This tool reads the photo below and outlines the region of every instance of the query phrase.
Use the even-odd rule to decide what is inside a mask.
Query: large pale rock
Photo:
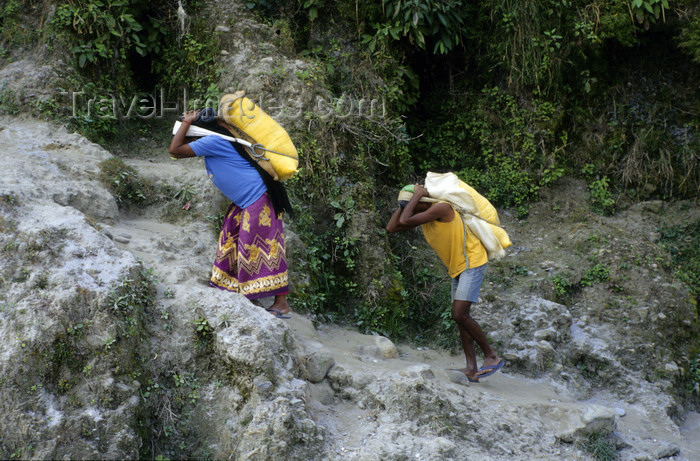
[[[0,315],[0,333],[4,337],[0,350],[0,387],[3,397],[0,407],[0,431],[4,434],[0,452],[8,457],[15,452],[42,459],[136,458],[141,441],[136,426],[140,402],[138,383],[134,384],[132,376],[138,366],[141,347],[143,309],[151,292],[141,274],[141,266],[133,256],[116,248],[111,240],[93,228],[82,213],[71,207],[64,207],[40,196],[34,196],[33,204],[0,209],[0,217],[14,219],[20,217],[18,225],[0,230],[0,244],[6,248],[9,242],[22,242],[12,254],[5,253],[0,266],[0,280],[11,281],[3,286],[2,301],[13,307],[12,315]],[[19,177],[22,173],[13,168],[11,176]],[[123,294],[124,304],[114,301]],[[22,451],[31,446],[33,453]]]
[[[238,459],[266,460],[271,459],[280,459],[312,456],[318,456],[320,444],[324,439],[325,431],[310,418],[304,401],[308,391],[307,383],[299,380],[292,380],[280,388],[275,399],[256,403],[252,409],[252,418],[243,431],[236,451]]]
[[[435,375],[430,365],[424,364],[415,364],[417,365],[412,365],[399,372],[400,376],[412,377],[416,377],[421,378],[427,380],[431,380],[435,378]]]
[[[615,409],[592,404],[583,406],[558,404],[560,405],[536,405],[533,409],[551,430],[556,438],[564,442],[572,442],[578,438],[584,438],[593,433],[607,434],[615,430],[616,424],[615,419],[616,413]]]
[[[377,347],[382,357],[388,359],[392,359],[398,357],[398,351],[396,347],[391,340],[385,337],[381,336],[375,336],[375,342]]]
[[[241,295],[207,287],[198,286],[189,288],[189,302],[197,307],[193,313],[193,322],[199,311],[215,330],[215,349],[222,359],[234,367],[242,367],[254,374],[266,374],[284,379],[290,378],[292,369],[298,367],[299,353],[296,349],[294,338],[289,332],[286,324],[268,313],[263,309],[254,305]]]
[[[175,287],[173,307],[185,323],[191,325],[205,321],[209,326],[208,334],[214,361],[227,371],[225,383],[218,377],[209,386],[205,404],[197,407],[195,414],[196,424],[206,445],[215,449],[213,453],[214,458],[248,459],[253,460],[315,458],[319,456],[325,432],[309,415],[307,404],[311,390],[308,382],[298,378],[306,375],[308,363],[304,361],[305,352],[295,339],[286,322],[272,316],[260,307],[254,305],[241,295],[190,283]],[[320,381],[332,364],[332,358],[322,350],[315,350],[319,355],[314,377]]]
[[[335,364],[335,360],[329,352],[325,350],[320,350],[314,352],[307,357],[306,362],[306,366],[309,381],[313,383],[318,383],[323,380],[330,369]]]
[[[532,369],[543,369],[544,358],[549,362],[557,361],[556,352],[560,344],[564,346],[568,340],[572,323],[572,317],[566,306],[532,295],[523,300],[511,309],[499,324],[487,329],[489,341],[501,343],[500,354],[514,366]],[[546,354],[542,349],[545,343],[549,344]]]
[[[67,71],[67,66],[62,61],[41,59],[34,53],[26,53],[21,59],[9,63],[4,67],[0,69],[0,86],[10,93],[3,96],[10,97],[13,92],[17,99],[22,98],[18,103],[29,101],[43,101],[56,96],[59,74]],[[38,5],[31,5],[26,13],[39,18],[43,13],[37,10]]]
[[[3,155],[3,174],[0,183],[0,195],[12,193],[21,203],[48,201],[75,208],[87,215],[99,219],[111,219],[118,215],[116,201],[96,179],[99,172],[98,163],[112,157],[106,150],[79,135],[69,133],[62,127],[28,118],[11,121],[5,117],[0,117],[0,140],[7,155]]]

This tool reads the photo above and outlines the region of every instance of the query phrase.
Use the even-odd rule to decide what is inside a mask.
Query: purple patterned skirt
[[[288,293],[288,280],[283,223],[280,215],[275,215],[269,195],[265,193],[261,198],[246,208],[241,208],[232,203],[224,220],[219,238],[219,242],[210,282],[210,286],[242,294],[251,300],[259,298]]]

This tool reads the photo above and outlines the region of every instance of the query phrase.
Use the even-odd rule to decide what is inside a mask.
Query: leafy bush
[[[193,322],[194,334],[198,347],[211,347],[214,337],[214,330],[205,317],[200,317]]]
[[[609,280],[610,273],[608,268],[601,264],[596,264],[587,271],[583,276],[580,282],[580,286],[584,287],[594,285],[592,284],[601,283]]]
[[[587,58],[595,53],[601,42],[598,25],[608,17],[602,13],[609,4],[596,6],[595,10],[578,2],[555,0],[533,2],[525,0],[490,0],[479,3],[479,9],[475,14],[477,28],[473,31],[474,39],[483,55],[481,64],[493,74],[498,82],[516,92],[526,89],[535,90],[544,94],[560,94],[569,82],[582,87],[588,67]],[[615,11],[615,17],[620,13]]]
[[[103,79],[107,74],[109,83],[105,82],[102,86],[122,91],[133,88],[133,76],[144,71],[138,66],[145,61],[138,61],[135,57],[145,58],[149,53],[158,53],[160,43],[170,41],[168,31],[159,17],[167,17],[169,8],[167,2],[142,0],[70,0],[60,3],[52,17],[49,26],[53,34],[58,34],[58,40],[64,42],[70,49],[76,65],[84,75],[97,79]]]
[[[432,41],[432,54],[445,54],[462,43],[462,29],[465,23],[469,18],[469,9],[464,7],[459,1],[421,0],[390,0],[382,4],[382,17],[372,25],[373,33],[363,35],[363,43],[368,44],[368,50],[373,53],[380,44],[385,44],[387,40],[401,41],[408,39],[409,43],[423,50],[427,49]]]
[[[55,41],[70,50],[75,59],[76,74],[68,78],[73,87],[67,90],[83,94],[85,99],[102,97],[101,103],[118,105],[125,103],[120,98],[138,93],[138,86],[146,87],[148,93],[153,93],[154,86],[164,88],[169,94],[186,89],[191,101],[201,96],[218,98],[219,91],[215,84],[218,77],[217,59],[219,55],[217,36],[211,33],[211,26],[199,18],[184,28],[179,20],[177,9],[167,0],[71,0],[60,3],[45,30],[56,37]],[[127,120],[122,120],[126,112],[114,114],[110,107],[106,114],[86,113],[83,107],[77,107],[70,123],[88,138],[104,145],[119,137],[126,137],[137,130]],[[187,1],[186,5],[189,16],[195,16],[200,1]],[[145,120],[138,120],[142,129]]]
[[[54,24],[67,28],[72,28],[80,38],[79,42],[72,50],[81,68],[87,64],[118,62],[115,58],[126,58],[128,52],[132,49],[142,56],[146,54],[146,45],[138,34],[145,28],[134,15],[135,5],[123,0],[71,0],[58,7],[53,18]],[[144,2],[137,8],[143,9],[146,2]]]
[[[330,220],[334,225],[319,226],[318,218],[311,215],[309,208],[295,208],[295,219],[299,235],[306,247],[303,259],[304,271],[308,277],[308,284],[299,286],[293,294],[294,305],[317,315],[324,320],[347,318],[352,318],[353,312],[360,294],[352,277],[358,250],[355,239],[346,235],[352,208],[336,212]],[[354,204],[352,197],[330,201],[340,207],[340,202]]]
[[[111,310],[122,315],[128,315],[134,312],[140,312],[152,306],[155,300],[155,290],[153,284],[153,275],[151,271],[147,270],[141,270],[136,277],[125,277],[121,279],[111,288],[109,302]]]
[[[693,59],[696,63],[700,63],[700,14],[697,13],[700,11],[700,6],[696,5],[694,9],[695,14],[691,14],[691,19],[687,25],[683,27],[679,39],[679,46],[685,51],[693,57]]]
[[[156,295],[154,284],[154,275],[152,270],[143,269],[128,276],[121,278],[110,290],[108,305],[111,311],[116,315],[123,318],[121,335],[111,338],[103,344],[107,348],[111,347],[117,340],[132,337],[137,337],[142,331],[143,319],[146,310],[153,306]]]
[[[455,324],[451,316],[451,310],[450,281],[441,267],[427,267],[425,261],[421,261],[417,254],[409,250],[407,254],[402,255],[405,259],[400,265],[401,273],[405,288],[403,296],[408,314],[406,325],[407,335],[419,342],[448,348],[453,346],[458,335]]]
[[[630,9],[638,23],[648,28],[650,23],[654,23],[660,19],[665,19],[666,10],[669,10],[669,4],[668,0],[631,0],[630,5]]]
[[[612,198],[609,188],[609,183],[608,178],[604,176],[591,182],[589,185],[589,202],[592,210],[597,213],[603,215],[609,215],[614,214],[616,202],[614,198]]]
[[[408,321],[410,309],[405,305],[406,299],[401,295],[405,295],[395,277],[387,291],[380,280],[373,280],[366,289],[371,292],[378,293],[384,291],[388,294],[381,300],[372,299],[366,300],[357,306],[354,313],[354,323],[361,331],[370,332],[377,332],[385,336],[396,339],[405,338],[410,327],[415,325],[413,321]]]
[[[567,274],[558,274],[551,277],[550,278],[554,288],[554,292],[556,300],[563,303],[568,304],[571,302],[571,298],[576,288],[574,284],[570,282],[568,278],[570,276]]]
[[[424,135],[411,145],[417,171],[454,171],[464,180],[478,190],[496,205],[516,207],[521,215],[527,214],[528,202],[537,196],[540,187],[550,184],[563,174],[563,170],[559,165],[559,156],[565,145],[567,136],[560,128],[561,117],[560,110],[556,106],[541,99],[521,100],[498,88],[486,88],[474,97],[461,100],[456,99],[436,107],[427,106],[414,129]]]
[[[168,88],[175,89],[186,88],[192,92],[203,95],[203,101],[210,97],[218,102],[218,90],[214,84],[217,78],[218,72],[216,63],[219,50],[216,36],[212,34],[194,33],[183,36],[181,43],[171,41],[165,46],[153,66],[156,73],[161,76],[161,84]],[[198,26],[203,29],[205,24]]]
[[[112,158],[102,162],[98,165],[101,170],[99,178],[114,196],[119,206],[127,207],[146,204],[150,202],[153,190],[153,186],[147,181],[139,177],[135,170],[124,163],[121,159],[116,158]]]

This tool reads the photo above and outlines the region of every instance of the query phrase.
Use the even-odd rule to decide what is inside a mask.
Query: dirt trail
[[[700,443],[697,436],[700,425],[700,415],[690,414],[680,433],[672,428],[666,429],[652,421],[643,409],[609,397],[599,396],[593,401],[579,402],[563,387],[548,379],[531,379],[508,370],[507,365],[504,370],[476,384],[469,383],[446,369],[463,366],[463,357],[444,351],[413,347],[406,344],[398,344],[399,357],[391,359],[361,353],[375,346],[375,337],[331,325],[322,325],[317,328],[303,315],[295,312],[287,323],[301,344],[319,344],[332,355],[337,365],[349,370],[356,370],[376,380],[386,380],[408,368],[427,364],[442,388],[447,392],[465,399],[479,401],[497,411],[517,408],[584,407],[590,404],[597,404],[615,409],[620,417],[616,418],[618,432],[641,444],[654,443],[660,438],[682,449],[674,459],[683,460],[700,459]],[[206,284],[216,241],[206,223],[191,223],[180,225],[169,224],[147,216],[130,217],[123,216],[105,231],[115,236],[119,247],[132,253],[143,261],[146,266],[154,268],[159,283],[159,297],[174,284],[195,283]],[[326,429],[338,456],[353,458],[353,453],[381,428],[382,421],[370,410],[361,408],[351,402],[332,398],[334,392],[326,382],[312,385],[312,400],[310,407],[315,417]],[[168,162],[161,168],[151,160],[146,174],[158,171],[158,180],[181,183],[185,175],[193,177],[193,165]],[[141,161],[131,161],[136,168],[147,166]]]
[[[521,454],[536,452],[543,459],[581,459],[581,452],[556,440],[562,425],[573,423],[578,428],[589,411],[615,412],[616,430],[633,449],[624,452],[638,454],[682,460],[700,460],[700,415],[690,413],[680,428],[671,423],[652,395],[642,401],[623,401],[601,391],[588,401],[578,401],[575,395],[552,378],[532,379],[517,373],[507,365],[502,371],[474,385],[445,369],[462,366],[463,357],[446,352],[398,344],[398,358],[386,359],[373,352],[375,337],[329,325],[314,326],[309,318],[296,312],[284,324],[293,334],[300,350],[322,349],[332,356],[336,365],[329,373],[329,378],[317,384],[309,384],[306,406],[316,422],[325,428],[325,441],[332,459],[367,459],[367,454],[391,444],[402,453],[429,453],[452,452],[458,446],[446,437],[423,437],[414,421],[405,421],[405,413],[416,409],[415,404],[395,405],[409,385],[419,405],[432,405],[443,400],[450,406],[470,413],[461,426],[481,437],[468,439],[471,448],[484,451],[473,456],[498,454],[495,459],[525,459]],[[170,224],[159,219],[162,210],[151,207],[139,215],[118,214],[114,201],[104,189],[88,182],[99,174],[98,161],[110,157],[108,153],[79,136],[34,120],[28,119],[5,123],[0,135],[6,146],[7,158],[3,158],[7,171],[1,184],[7,192],[17,194],[28,204],[42,200],[56,202],[45,210],[56,210],[55,204],[68,208],[65,215],[72,219],[81,216],[76,210],[96,218],[92,221],[122,249],[142,260],[145,266],[154,269],[158,287],[158,301],[164,306],[179,302],[172,294],[206,286],[216,245],[216,237],[205,219],[183,220],[182,224]],[[199,197],[216,197],[206,188],[212,188],[199,159],[175,162],[163,155],[153,160],[127,160],[141,175],[177,188],[193,184]],[[553,221],[532,213],[530,241],[545,238],[556,241],[558,236],[555,230],[545,233],[536,225]],[[191,326],[173,322],[173,327],[182,329],[168,334],[179,338],[183,351],[191,336]],[[541,257],[562,259],[571,256],[557,250],[556,254],[536,255],[548,268],[551,262]],[[482,435],[498,430],[504,438],[489,444],[491,438]],[[184,313],[191,307],[182,303],[175,315]],[[429,392],[416,391],[415,385],[430,387]],[[435,426],[448,425],[450,421],[436,420]],[[384,404],[395,407],[386,411],[377,410]],[[195,204],[190,212],[204,214]],[[43,213],[44,208],[34,206],[33,213]],[[620,228],[627,223],[620,215]]]

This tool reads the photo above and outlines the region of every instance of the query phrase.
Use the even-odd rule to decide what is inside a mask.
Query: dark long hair
[[[234,149],[256,169],[260,175],[264,183],[271,198],[273,207],[276,213],[287,213],[290,217],[294,214],[285,188],[281,182],[273,179],[271,175],[260,166],[249,154],[245,147],[235,142],[231,142]],[[192,124],[203,128],[226,136],[233,137],[232,133],[222,126],[216,121],[207,122],[199,121]]]

